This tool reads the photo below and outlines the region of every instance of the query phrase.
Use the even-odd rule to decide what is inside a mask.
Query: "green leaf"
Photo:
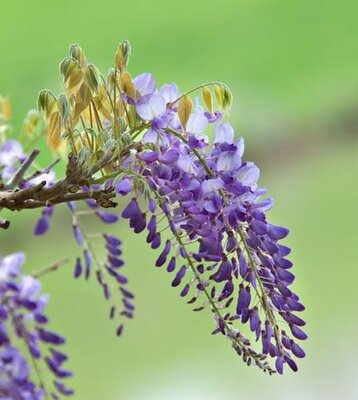
[[[179,119],[184,131],[186,131],[186,126],[192,110],[193,104],[192,100],[189,96],[185,95],[180,100],[178,104],[178,115]]]

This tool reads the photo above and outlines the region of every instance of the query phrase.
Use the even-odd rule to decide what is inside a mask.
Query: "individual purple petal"
[[[248,271],[248,267],[247,262],[245,257],[242,252],[239,256],[239,260],[240,272],[241,277],[245,279],[247,276]]]
[[[32,356],[33,357],[36,359],[42,358],[41,357],[42,353],[41,352],[40,347],[39,347],[37,342],[31,341],[28,344],[29,349]]]
[[[124,326],[123,324],[120,324],[117,329],[116,331],[116,335],[119,336],[121,336],[123,334]]]
[[[256,307],[254,307],[250,315],[250,329],[252,332],[256,331],[257,328],[259,324],[260,319],[259,318],[258,308]]]
[[[236,175],[236,179],[241,182],[243,186],[247,186],[251,187],[255,185],[256,185],[260,175],[260,171],[256,165],[253,163],[249,162],[244,166],[243,166],[237,171]]]
[[[149,164],[153,163],[153,162],[157,161],[158,157],[158,152],[150,151],[143,151],[145,152],[141,152],[138,156],[139,159]],[[158,141],[157,140],[156,138],[154,142]]]
[[[130,219],[135,218],[139,215],[143,213],[142,212],[139,207],[137,200],[134,198],[133,198],[122,212],[122,217],[126,219]]]
[[[237,314],[241,314],[242,311],[246,308],[247,300],[247,294],[246,290],[243,285],[244,284],[240,284],[238,300],[236,309],[237,313]]]
[[[285,320],[289,323],[293,324],[294,325],[301,326],[301,327],[306,325],[305,321],[303,320],[299,317],[289,312],[285,312],[287,313],[280,313]]]
[[[267,224],[264,222],[257,219],[254,219],[250,224],[250,226],[256,234],[260,235],[264,235],[267,231]]]
[[[280,256],[284,257],[290,254],[291,253],[291,249],[289,247],[279,244],[278,247],[278,252]]]
[[[306,333],[301,330],[301,329],[294,325],[290,325],[291,331],[293,335],[294,336],[298,339],[302,340],[306,340],[308,336],[307,335]]]
[[[120,290],[124,297],[131,299],[135,298],[134,297],[133,293],[126,289],[122,287],[120,287]]]
[[[193,134],[191,133],[187,133],[188,142],[188,146],[192,149],[203,149],[209,145],[208,137],[204,135]]]
[[[167,271],[170,272],[174,271],[174,270],[176,266],[176,258],[174,257],[172,257],[169,262],[167,266]]]
[[[206,117],[207,118],[209,123],[219,122],[222,117],[222,113],[218,111],[216,111],[213,113],[207,111],[204,113]]]
[[[74,213],[76,212],[76,205],[74,201],[70,201],[66,203],[71,212]]]
[[[291,349],[293,354],[297,357],[299,358],[303,358],[305,357],[305,353],[303,349],[297,344],[293,341],[292,342]]]
[[[67,360],[68,358],[69,357],[65,354],[53,348],[50,349],[50,350],[55,360],[60,364],[61,364]]]
[[[155,264],[157,267],[161,267],[166,261],[167,257],[170,252],[171,246],[171,242],[168,240],[167,239],[164,247]]]
[[[124,265],[124,261],[116,257],[109,255],[108,256],[108,260],[111,266],[115,268],[119,268],[123,266]]]
[[[54,381],[54,384],[56,388],[59,392],[65,396],[69,396],[74,394],[74,390],[67,388],[63,383],[58,381]]]
[[[0,149],[0,164],[7,166],[11,166],[18,161],[21,160],[25,159],[26,157],[25,153],[24,153],[21,145],[18,141],[14,140],[9,140],[4,143]]]
[[[165,153],[159,156],[159,161],[165,164],[172,164],[178,160],[179,156],[179,151],[175,149],[167,151]]]
[[[56,345],[60,345],[64,343],[65,341],[65,339],[59,335],[55,333],[40,328],[38,331],[39,337],[43,342],[52,344]]]
[[[84,251],[85,267],[85,279],[88,280],[90,275],[92,262],[91,256],[88,250],[89,249],[85,249]]]
[[[164,84],[159,91],[163,98],[165,99],[166,103],[169,103],[174,102],[174,101],[180,97],[178,86],[174,83],[170,83],[172,84]]]
[[[212,279],[216,282],[222,282],[227,280],[230,278],[232,270],[232,265],[228,259],[225,259],[221,264],[218,269],[218,270],[212,277]]]
[[[21,299],[32,300],[38,295],[41,290],[41,284],[38,280],[31,276],[26,276],[22,277],[21,282],[19,286],[19,296]]]
[[[154,92],[156,88],[156,83],[154,78],[152,74],[150,73],[143,73],[133,78],[133,82],[137,91],[139,92],[141,96],[143,96],[154,93]]]
[[[195,160],[191,155],[187,154],[188,155],[182,154],[179,158],[177,162],[177,166],[185,172],[189,173],[187,174],[198,175],[199,170],[195,162]]]
[[[224,187],[224,183],[222,179],[221,178],[218,178],[214,179],[208,179],[203,181],[201,185],[201,187],[203,191],[203,195],[206,195],[212,192],[217,192]]]
[[[285,360],[286,362],[289,366],[293,372],[297,372],[298,368],[296,363],[289,357],[285,357]]]
[[[208,121],[203,112],[199,111],[192,113],[189,118],[186,127],[186,131],[193,134],[200,134],[205,131],[208,125]]]
[[[218,123],[215,128],[215,137],[214,142],[215,144],[227,142],[226,143],[232,144],[234,140],[234,130],[231,124],[230,123],[226,123],[222,124],[223,123]]]
[[[269,223],[268,228],[268,233],[271,238],[275,240],[279,240],[284,238],[288,235],[289,231],[287,228],[273,225]]]
[[[232,281],[233,280],[228,280],[225,284],[222,291],[220,296],[220,300],[227,298],[233,293],[234,289],[234,285]]]
[[[136,106],[136,110],[139,116],[144,120],[151,121],[155,118],[161,116],[166,110],[166,104],[165,99],[160,95],[155,93],[153,94],[144,96],[139,99]]]
[[[282,375],[283,373],[283,368],[284,360],[282,356],[280,356],[276,358],[276,360],[275,364],[277,372]]]
[[[188,294],[190,287],[190,285],[188,284],[186,284],[180,293],[181,298],[182,297],[184,297]]]
[[[104,234],[104,237],[106,241],[109,245],[117,247],[121,245],[122,244],[121,240],[114,236],[109,234]]]
[[[153,240],[151,242],[151,247],[152,249],[156,249],[160,247],[161,243],[161,234],[157,232],[155,232],[154,235]]]
[[[187,269],[187,268],[184,264],[177,273],[174,279],[171,284],[174,287],[179,286],[184,276]]]
[[[77,223],[73,222],[72,225],[73,234],[79,246],[82,246],[83,242],[83,236],[81,231]]]
[[[118,193],[123,196],[127,195],[129,193],[133,190],[133,185],[129,178],[123,178],[116,186],[115,188],[117,193]]]
[[[120,256],[122,254],[122,250],[120,248],[113,246],[109,244],[106,244],[106,248],[111,255],[114,256]]]
[[[142,140],[144,144],[145,143],[151,143],[158,144],[158,143],[160,139],[160,135],[158,131],[158,130],[150,128],[145,132],[145,133]],[[151,156],[147,155],[148,156],[144,156],[144,161],[148,162],[152,162],[156,160],[158,158],[157,157],[154,152],[153,154],[152,152]],[[141,156],[138,157],[142,158]],[[155,160],[152,159],[156,158],[155,159]]]
[[[62,379],[65,378],[72,376],[72,372],[70,371],[60,369],[60,366],[56,360],[54,360],[50,357],[45,357],[45,360],[49,368],[54,374],[57,377]]]
[[[217,161],[216,167],[219,172],[232,172],[238,169],[241,165],[241,157],[238,152],[220,152]]]
[[[117,222],[119,218],[117,214],[112,213],[103,211],[96,211],[96,213],[95,214],[105,223],[111,224]]]
[[[156,204],[155,200],[151,199],[150,198],[148,207],[150,212],[154,213],[156,209]]]
[[[45,234],[49,229],[50,225],[48,216],[44,215],[42,215],[37,222],[34,229],[34,234],[35,236],[39,236]]]

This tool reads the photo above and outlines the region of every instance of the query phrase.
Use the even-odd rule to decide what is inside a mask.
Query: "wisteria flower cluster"
[[[144,233],[148,246],[157,251],[156,267],[165,268],[172,277],[172,286],[179,288],[179,295],[197,312],[207,310],[213,317],[213,334],[220,334],[228,340],[235,351],[248,365],[252,364],[269,373],[282,373],[286,365],[296,372],[296,359],[306,356],[298,342],[307,338],[302,328],[306,324],[297,314],[305,309],[291,287],[295,278],[291,271],[292,263],[287,257],[291,250],[280,241],[288,235],[288,229],[268,222],[265,214],[272,206],[272,200],[266,197],[266,190],[258,186],[260,171],[254,163],[244,160],[244,140],[236,137],[233,126],[224,120],[232,102],[232,95],[227,86],[219,82],[210,82],[181,94],[175,82],[158,87],[152,74],[144,73],[132,78],[127,69],[131,48],[126,40],[118,46],[115,57],[115,66],[106,77],[91,63],[77,44],[70,47],[70,55],[61,62],[60,69],[64,84],[64,94],[57,96],[47,89],[39,94],[39,110],[29,112],[24,124],[25,136],[30,142],[45,135],[50,150],[68,160],[64,179],[56,179],[53,169],[58,159],[45,169],[34,168],[34,160],[39,155],[36,149],[27,155],[18,141],[7,139],[9,106],[6,98],[2,100],[3,114],[1,130],[3,143],[0,152],[1,177],[0,206],[12,210],[40,208],[41,214],[34,228],[35,236],[43,235],[49,230],[54,209],[64,203],[71,215],[73,236],[81,251],[74,260],[73,278],[89,279],[94,275],[110,305],[109,316],[116,322],[116,333],[119,337],[123,332],[126,320],[134,318],[134,293],[129,289],[122,256],[121,239],[105,231],[88,234],[82,224],[82,215],[92,215],[104,224],[116,224],[121,218],[127,220],[135,234]],[[67,357],[55,347],[64,342],[64,338],[45,329],[47,319],[44,314],[47,298],[40,294],[40,284],[36,276],[24,276],[19,269],[24,257],[20,253],[4,257],[0,265],[1,315],[0,393],[10,398],[41,399],[48,394],[41,380],[36,384],[30,380],[28,359],[43,359],[55,377],[52,398],[73,393],[61,380],[71,374],[62,367]],[[30,356],[26,357],[13,343],[8,325],[14,326],[14,334],[26,342]],[[93,245],[93,240],[104,243],[100,252]],[[108,209],[117,207],[118,203],[125,205],[120,213]],[[8,228],[9,221],[1,220],[1,227]],[[191,97],[201,93],[203,102]],[[49,348],[45,356],[39,345]]]
[[[64,344],[65,339],[47,328],[48,318],[45,313],[48,300],[48,295],[41,294],[41,284],[35,276],[23,274],[21,267],[25,260],[24,253],[15,253],[4,257],[0,261],[0,298],[1,302],[0,311],[0,394],[2,399],[44,399],[46,388],[37,364],[40,359],[44,361],[48,369],[54,376],[53,385],[55,390],[51,392],[52,398],[59,399],[58,394],[70,395],[74,392],[63,383],[63,379],[72,376],[72,372],[65,369],[64,364],[68,357],[58,347]],[[16,339],[23,341],[28,352],[25,356],[17,346]],[[39,386],[31,380],[31,375],[35,375],[39,381]],[[36,370],[31,374],[32,364]]]

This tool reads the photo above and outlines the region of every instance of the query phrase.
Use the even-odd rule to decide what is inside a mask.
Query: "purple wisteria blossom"
[[[286,257],[291,250],[278,242],[288,235],[288,229],[269,224],[265,214],[272,204],[271,200],[262,198],[266,191],[258,187],[259,170],[254,163],[242,161],[244,144],[242,139],[235,140],[232,125],[217,123],[215,130],[215,139],[213,148],[197,147],[197,155],[193,153],[183,132],[166,136],[170,144],[157,148],[155,157],[136,156],[141,160],[137,172],[144,176],[174,236],[170,242],[161,240],[156,223],[159,217],[153,214],[148,223],[148,241],[153,248],[164,246],[155,265],[160,266],[168,263],[168,271],[175,271],[174,260],[182,265],[175,274],[172,285],[178,287],[186,276],[189,281],[183,288],[181,295],[188,296],[191,292],[190,304],[201,302],[194,310],[208,308],[213,311],[216,324],[215,333],[221,333],[227,337],[236,351],[249,363],[253,363],[268,371],[273,372],[266,360],[267,356],[274,358],[276,371],[282,373],[285,363],[293,370],[298,369],[293,357],[304,357],[304,352],[295,340],[307,338],[300,328],[304,323],[295,313],[305,309],[290,288],[295,278],[290,271],[292,264]],[[147,208],[142,211],[135,196],[123,212],[122,216],[129,219],[130,225],[136,233],[141,232],[146,222]],[[239,329],[233,326],[237,319],[243,324],[248,323],[256,341],[261,340],[261,349],[254,350],[249,341]],[[290,333],[282,329],[278,319],[287,321]]]
[[[53,397],[56,398],[58,392],[69,396],[74,392],[62,382],[63,379],[72,376],[72,372],[65,369],[63,365],[68,357],[57,348],[65,342],[64,338],[48,329],[48,319],[45,312],[49,296],[41,294],[41,283],[35,277],[22,274],[22,266],[25,261],[24,253],[15,253],[4,257],[0,258],[0,299],[1,303],[0,310],[0,398],[5,399],[31,399],[35,400],[45,399],[45,385],[43,381],[34,383],[31,372],[32,366],[22,352],[22,348],[18,348],[19,341],[23,342],[33,363],[45,362],[54,379]]]
[[[287,367],[297,372],[297,360],[306,356],[299,342],[308,339],[303,329],[305,322],[298,314],[305,308],[291,286],[295,281],[289,256],[291,249],[281,242],[289,233],[288,229],[270,222],[266,215],[274,203],[259,185],[260,169],[244,157],[244,139],[236,136],[234,127],[224,119],[233,99],[227,85],[215,81],[182,93],[174,82],[158,87],[152,73],[143,73],[132,79],[127,69],[130,50],[129,42],[121,42],[116,53],[116,68],[110,70],[107,81],[88,61],[79,45],[71,45],[70,56],[60,64],[66,93],[57,98],[51,91],[41,91],[39,98],[39,107],[44,116],[47,140],[51,150],[63,152],[67,145],[68,159],[64,179],[57,179],[52,164],[44,170],[28,171],[38,153],[26,154],[20,142],[3,138],[0,147],[1,205],[11,211],[40,208],[39,218],[34,227],[34,236],[44,236],[54,224],[51,220],[56,208],[63,207],[67,213],[68,230],[79,250],[73,257],[73,279],[95,280],[109,306],[109,318],[114,321],[116,335],[122,336],[128,320],[133,319],[136,310],[133,293],[130,289],[123,254],[121,235],[117,233],[120,221],[127,221],[134,234],[139,234],[157,254],[155,267],[165,269],[171,276],[171,285],[195,312],[208,311],[213,319],[212,334],[224,336],[247,365],[254,365],[266,372],[282,374]],[[41,293],[40,276],[22,274],[21,267],[25,259],[21,252],[0,258],[0,397],[6,399],[42,399],[51,395],[54,400],[74,394],[64,380],[72,374],[63,366],[68,357],[59,350],[65,338],[47,329],[48,319],[45,313],[48,297]],[[43,361],[54,378],[51,391],[38,376],[36,380],[31,361]],[[22,340],[28,353],[19,350],[16,339]],[[203,105],[196,96],[198,89],[202,91]],[[9,226],[0,219],[3,228]]]

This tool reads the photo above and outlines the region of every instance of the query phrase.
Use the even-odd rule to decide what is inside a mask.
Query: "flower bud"
[[[212,94],[209,88],[205,86],[204,85],[202,92],[203,98],[206,106],[211,113],[213,112],[213,99]]]
[[[39,111],[44,113],[47,119],[56,111],[57,111],[57,100],[55,96],[51,91],[47,90],[43,90],[39,93],[38,100],[38,105]]]
[[[81,85],[83,80],[83,72],[79,63],[75,58],[67,57],[61,62],[60,67],[60,71],[63,77],[64,83],[68,97],[77,92]]]
[[[193,104],[192,100],[189,96],[185,96],[180,99],[180,100],[178,104],[178,116],[181,124],[184,131],[186,130],[186,126],[190,116],[192,110]]]
[[[120,80],[121,88],[125,94],[126,93],[132,100],[136,101],[136,90],[131,76],[129,72],[125,71],[120,75]]]
[[[97,69],[93,64],[89,64],[86,69],[85,71],[84,78],[86,83],[91,90],[96,93],[98,91],[99,81],[99,73]]]
[[[58,110],[63,124],[68,124],[70,119],[70,105],[67,98],[67,97],[63,94],[59,96],[57,102]]]
[[[128,64],[131,52],[131,47],[129,42],[125,40],[125,41],[121,42],[117,48],[117,50],[115,56],[115,62],[116,66],[121,72],[125,70]]]
[[[70,47],[70,55],[73,59],[77,60],[80,66],[82,67],[86,67],[87,63],[86,57],[84,52],[82,48],[77,44],[72,44]]]

